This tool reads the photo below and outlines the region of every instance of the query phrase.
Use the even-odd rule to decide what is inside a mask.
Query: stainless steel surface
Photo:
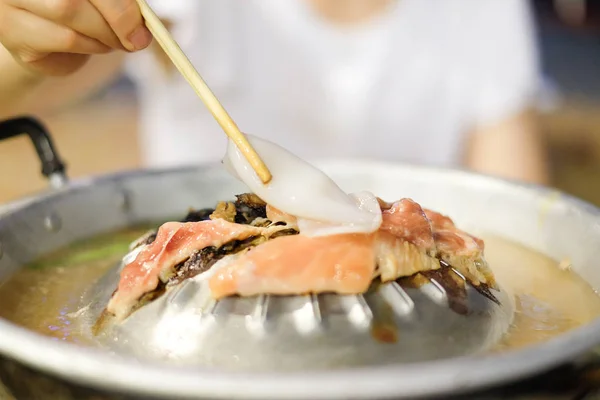
[[[111,271],[92,288],[82,302],[83,329],[91,339],[121,354],[130,354],[143,359],[165,360],[175,364],[215,367],[231,371],[295,371],[325,369],[345,369],[350,367],[436,360],[484,351],[497,343],[510,326],[514,311],[512,300],[506,293],[492,290],[501,304],[497,304],[470,286],[466,286],[465,311],[450,307],[449,297],[457,294],[443,288],[441,280],[433,280],[419,288],[402,287],[399,283],[376,284],[363,296],[339,296],[331,294],[306,296],[259,296],[244,298],[230,297],[217,302],[212,299],[206,280],[198,276],[169,289],[163,296],[138,310],[121,323],[111,324],[96,338],[92,333],[92,328],[117,286],[121,267],[135,258],[135,252],[124,258],[125,262]]]
[[[60,172],[56,172],[56,173],[51,174],[48,179],[49,181],[50,187],[54,189],[59,189],[67,185],[68,181],[66,174]]]
[[[251,398],[255,399],[358,398],[408,398],[466,392],[531,376],[573,359],[600,342],[600,320],[544,343],[521,350],[491,355],[471,355],[444,360],[321,371],[228,373],[217,368],[183,367],[156,361],[138,361],[129,357],[111,355],[102,350],[61,343],[22,329],[6,321],[0,320],[0,354],[32,369],[82,386],[134,393],[141,397],[153,395],[168,398]],[[496,234],[514,240],[559,260],[569,257],[575,270],[596,289],[600,286],[600,269],[595,265],[600,253],[600,214],[597,209],[576,199],[546,189],[520,185],[461,172],[351,160],[322,164],[325,170],[347,191],[370,190],[385,199],[411,197],[425,206],[451,215],[458,225],[472,231]],[[207,206],[246,189],[227,176],[220,166],[161,171],[136,172],[73,183],[52,193],[14,205],[0,219],[0,239],[5,253],[0,262],[0,281],[24,263],[73,241],[143,221],[176,217],[189,207]],[[62,221],[58,230],[48,230],[44,221],[49,215],[55,215]]]

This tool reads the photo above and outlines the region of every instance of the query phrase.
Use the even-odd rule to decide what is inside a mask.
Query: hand
[[[148,47],[153,37],[145,26],[136,0],[0,0],[0,42],[21,65],[45,75],[67,75],[77,70],[84,65],[92,54],[101,54],[116,50],[136,51]]]

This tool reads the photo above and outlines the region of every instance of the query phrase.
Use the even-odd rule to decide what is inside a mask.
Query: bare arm
[[[466,162],[468,167],[478,172],[505,178],[541,184],[548,184],[550,180],[548,164],[543,141],[537,126],[535,113],[531,111],[525,111],[519,114],[491,126],[475,128],[470,135],[467,149]]]
[[[91,58],[86,65],[68,77],[46,77],[29,71],[16,62],[7,50],[0,45],[0,106],[0,118],[8,118],[16,115],[28,113],[37,113],[55,110],[69,103],[90,95],[105,86],[119,76],[125,52],[116,52]]]

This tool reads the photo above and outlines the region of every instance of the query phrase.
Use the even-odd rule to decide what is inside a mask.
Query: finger
[[[84,54],[62,53],[50,53],[40,59],[26,63],[20,60],[19,61],[27,68],[44,74],[50,76],[66,76],[78,70],[85,65],[90,58],[90,55]]]
[[[103,16],[116,34],[125,48],[131,51],[141,50],[147,47],[152,41],[152,36],[145,26],[140,10],[137,4],[136,0],[89,0]]]
[[[98,41],[76,32],[69,28],[44,19],[24,10],[13,8],[5,12],[4,18],[0,23],[0,37],[4,45],[12,52],[18,54],[24,62],[35,61],[50,53],[63,53],[96,54],[106,53],[110,51],[109,47]]]
[[[9,0],[9,4],[28,11],[43,18],[66,26],[84,35],[97,40],[112,48],[119,49],[123,49],[122,44],[112,29],[97,9],[87,0]]]

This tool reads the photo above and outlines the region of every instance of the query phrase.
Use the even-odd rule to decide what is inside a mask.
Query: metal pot
[[[531,377],[576,360],[600,342],[600,320],[539,345],[499,354],[475,355],[401,365],[336,370],[281,373],[234,373],[210,369],[186,368],[111,355],[99,350],[55,341],[0,319],[0,379],[17,398],[154,398],[335,399],[412,398],[430,396],[464,395]],[[0,217],[0,282],[28,262],[75,241],[149,220],[165,220],[191,207],[210,206],[246,189],[217,165],[161,170],[134,171],[69,183],[64,174],[64,166],[43,126],[33,119],[24,118],[0,123],[0,139],[26,133],[32,139],[42,163],[44,175],[50,178],[52,190],[5,206]],[[502,236],[558,259],[570,258],[576,272],[595,288],[600,287],[600,270],[595,266],[600,254],[600,210],[579,200],[547,188],[518,184],[460,171],[352,160],[321,162],[321,167],[347,191],[370,190],[384,198],[412,197],[427,207],[442,210],[473,232],[481,231]],[[573,368],[560,369],[557,376],[566,377]]]

